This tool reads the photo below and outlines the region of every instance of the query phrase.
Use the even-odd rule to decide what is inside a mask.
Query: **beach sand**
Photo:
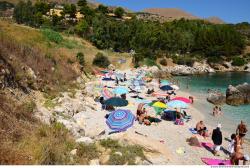
[[[167,164],[173,165],[205,165],[201,160],[202,157],[228,159],[228,156],[222,151],[220,152],[220,156],[215,156],[207,149],[203,147],[196,147],[190,146],[186,140],[192,136],[192,134],[189,130],[190,127],[194,128],[198,121],[203,120],[209,131],[212,131],[217,125],[209,125],[209,121],[207,121],[204,115],[193,106],[195,105],[190,105],[187,113],[192,116],[191,120],[183,125],[176,125],[171,121],[167,121],[163,120],[157,124],[153,123],[152,125],[148,126],[139,124],[137,120],[132,127],[128,129],[125,133],[120,133],[109,135],[106,137],[123,138],[126,134],[126,138],[132,140],[132,137],[138,137],[142,139],[148,139],[147,144],[153,146],[158,144],[154,142],[158,142],[162,146],[159,148],[165,148],[166,151],[168,151],[166,155],[168,155],[169,160]],[[128,93],[127,98],[129,105],[125,107],[117,108],[115,109],[129,109],[132,113],[136,114],[137,107],[139,103],[134,100],[136,99],[129,97],[132,95]],[[222,125],[223,141],[222,147],[227,149],[229,142],[224,139],[230,137],[231,133],[226,131],[226,129]],[[205,139],[198,135],[196,135],[200,142],[208,142],[212,143],[211,136]],[[186,97],[193,96],[189,93],[178,90],[176,95]],[[145,93],[147,92],[145,88],[140,95],[142,97],[148,100],[152,100],[156,98],[153,97],[147,97]],[[243,147],[245,152],[250,152],[250,143],[246,142]],[[114,88],[114,82],[103,82],[102,85],[113,86]],[[96,120],[97,123],[104,122],[104,118]],[[127,70],[125,72],[130,76],[131,71]],[[102,111],[101,114],[109,113],[105,111],[100,109]],[[139,135],[135,133],[136,131],[146,136]],[[177,151],[185,151],[182,153],[177,153]],[[136,142],[140,144],[139,140]],[[106,125],[106,130],[108,130]],[[128,83],[125,85],[128,86]],[[151,139],[151,141],[148,140]]]

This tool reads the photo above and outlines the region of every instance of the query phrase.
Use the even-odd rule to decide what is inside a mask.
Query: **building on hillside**
[[[133,18],[129,16],[123,16],[122,18],[125,20],[131,20]]]
[[[84,18],[84,15],[82,14],[78,11],[76,14],[76,18],[78,21]]]
[[[63,11],[63,9],[59,9],[53,8],[54,9],[50,9],[49,14],[50,16],[55,15],[59,16],[59,17],[63,15],[61,14]]]
[[[108,13],[107,15],[111,17],[115,17],[116,15],[113,13]]]

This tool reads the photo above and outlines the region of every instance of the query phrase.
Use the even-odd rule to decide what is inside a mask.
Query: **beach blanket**
[[[200,145],[200,147],[209,148],[211,148],[212,149],[214,145],[212,143],[208,142],[201,142]]]
[[[207,158],[201,158],[202,162],[203,162],[208,165],[231,165],[231,164],[230,160],[223,160],[219,159]]]
[[[189,128],[189,131],[193,134],[198,134],[196,130],[193,128]]]
[[[152,96],[156,97],[159,96],[165,97],[169,95],[166,93],[159,93],[155,92],[151,94],[153,95]]]

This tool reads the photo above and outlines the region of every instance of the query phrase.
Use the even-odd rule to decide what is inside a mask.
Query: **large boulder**
[[[228,89],[227,87],[226,96],[226,103],[230,105],[236,105],[234,106],[245,104],[250,104],[250,84],[246,83],[243,84],[239,85],[238,85],[235,87],[231,85],[229,85]]]
[[[221,105],[225,103],[226,101],[226,96],[222,93],[216,93],[212,92],[211,94],[210,92],[207,98],[207,101],[215,105]]]

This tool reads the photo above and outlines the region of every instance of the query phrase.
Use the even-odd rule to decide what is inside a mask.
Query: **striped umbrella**
[[[177,100],[187,103],[191,103],[190,99],[183,97],[176,97],[171,100]]]
[[[117,109],[119,110],[114,111],[111,113],[110,114],[106,121],[106,123],[109,127],[111,129],[115,131],[125,131],[134,124],[135,118],[136,117],[132,114],[130,110],[129,110]]]
[[[167,103],[168,107],[173,108],[188,108],[188,104],[182,101],[178,100],[174,100],[172,101],[171,101]]]

